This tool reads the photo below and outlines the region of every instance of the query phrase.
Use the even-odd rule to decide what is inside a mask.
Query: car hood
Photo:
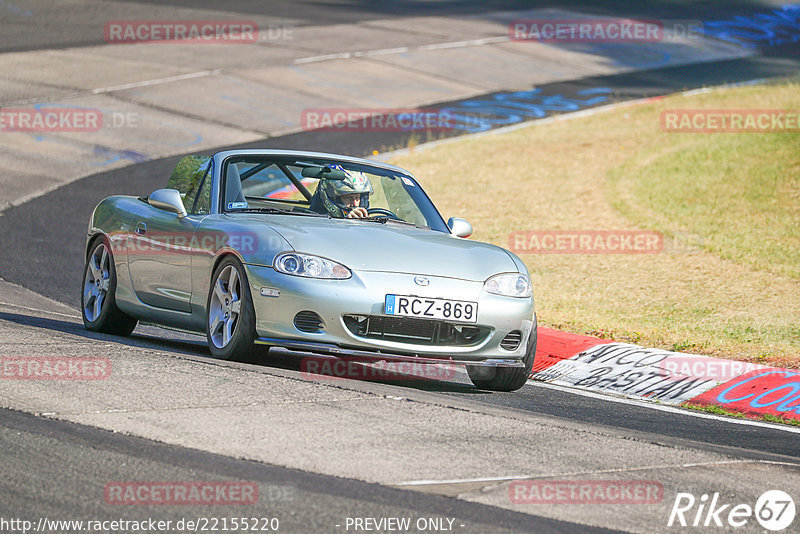
[[[384,224],[375,222],[293,216],[255,216],[248,216],[250,220],[266,223],[277,232],[297,251],[321,256],[341,263],[354,271],[371,271],[394,272],[450,277],[476,281],[482,281],[495,274],[503,272],[517,272],[516,264],[505,250],[493,245],[454,237],[448,234],[389,222]]]

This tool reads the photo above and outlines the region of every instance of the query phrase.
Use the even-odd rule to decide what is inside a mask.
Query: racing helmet
[[[345,174],[345,178],[341,180],[333,180],[323,179],[320,185],[321,191],[328,200],[333,203],[338,210],[334,209],[331,215],[340,217],[339,213],[345,213],[352,209],[339,201],[339,196],[350,194],[360,194],[360,207],[369,208],[369,195],[373,192],[373,188],[369,179],[364,172],[347,170],[339,164],[330,165],[331,168],[340,170]],[[331,207],[325,202],[326,209],[331,213]]]

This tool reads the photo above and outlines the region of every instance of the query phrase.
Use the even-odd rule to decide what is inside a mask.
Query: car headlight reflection
[[[276,259],[274,263],[275,269],[279,272],[286,274],[312,278],[335,279],[346,279],[351,277],[351,271],[344,266],[331,260],[311,255],[293,252],[280,254]]]
[[[486,280],[484,286],[487,292],[494,294],[505,296],[523,298],[532,296],[532,287],[529,279],[527,275],[516,273],[505,273],[496,275]]]

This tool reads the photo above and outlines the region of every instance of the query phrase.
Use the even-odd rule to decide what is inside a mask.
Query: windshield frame
[[[217,167],[217,185],[212,193],[216,195],[215,202],[219,214],[232,214],[240,210],[226,208],[224,199],[228,165],[242,161],[275,164],[301,193],[305,197],[308,192],[301,182],[291,173],[287,174],[287,166],[300,167],[304,165],[327,166],[337,164],[352,170],[365,172],[377,176],[409,180],[414,186],[403,186],[418,210],[430,225],[417,227],[450,234],[450,230],[436,206],[416,179],[408,172],[392,166],[391,168],[372,164],[365,160],[339,159],[333,156],[318,154],[280,154],[228,153]],[[302,205],[304,201],[291,201],[283,199],[269,199],[270,202]],[[360,219],[346,219],[352,221],[357,221]],[[310,198],[306,201],[310,206]],[[292,208],[287,204],[287,210]]]

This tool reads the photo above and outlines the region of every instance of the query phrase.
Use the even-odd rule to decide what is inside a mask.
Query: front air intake
[[[501,341],[500,344],[501,348],[509,351],[513,351],[517,350],[521,343],[522,335],[520,331],[516,330],[506,335]]]
[[[490,334],[490,329],[484,326],[450,323],[445,321],[404,317],[373,315],[368,316],[358,315],[343,315],[345,325],[354,335],[359,337],[404,343],[443,346],[474,346],[483,341]]]
[[[310,333],[320,333],[324,331],[324,323],[321,317],[316,313],[312,311],[300,311],[294,318],[294,325],[299,331]]]

